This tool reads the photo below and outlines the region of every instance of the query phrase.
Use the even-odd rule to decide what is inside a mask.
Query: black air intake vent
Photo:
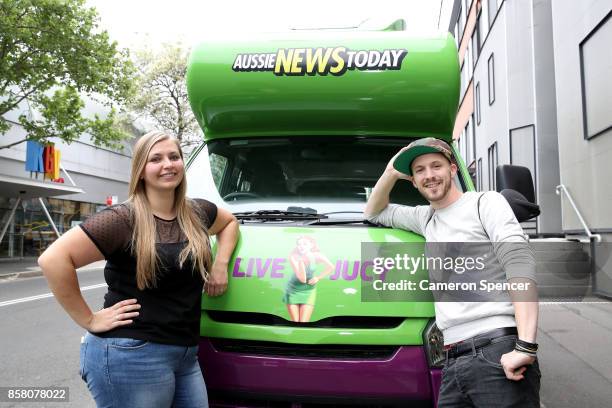
[[[218,351],[251,355],[306,359],[317,358],[340,359],[362,359],[383,360],[391,358],[398,350],[399,346],[376,345],[372,346],[352,345],[311,345],[282,343],[257,341],[211,338],[210,340],[214,348]]]
[[[272,326],[301,327],[326,328],[355,329],[390,329],[398,327],[406,318],[401,317],[379,317],[357,316],[340,316],[330,317],[314,322],[300,323],[289,321],[274,315],[262,313],[240,312],[217,311],[209,310],[205,312],[216,322]]]

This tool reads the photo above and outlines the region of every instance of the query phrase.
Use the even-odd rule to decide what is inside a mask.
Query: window
[[[227,158],[214,153],[212,153],[209,158],[210,162],[210,166],[213,178],[215,185],[220,185],[222,177],[224,173],[227,166]]]
[[[489,105],[492,105],[495,100],[495,87],[494,64],[494,56],[495,55],[491,54],[488,60],[488,87]]]
[[[496,174],[495,174],[498,162],[497,147],[497,141],[488,148],[488,172],[489,190],[495,190],[496,186]]]
[[[530,170],[532,178],[535,184],[537,177],[536,171],[535,138],[535,126],[533,124],[513,129],[510,129],[510,164],[517,165],[526,167]],[[526,197],[530,200],[534,197]]]
[[[476,41],[477,41],[476,36],[476,34],[477,30],[475,30],[472,35],[471,41],[472,43],[472,59],[473,67],[475,67],[476,62],[478,58],[478,47]]]
[[[464,62],[461,66],[460,79],[461,83],[460,90],[460,98],[464,95],[467,88],[467,84],[469,81],[466,71],[465,67],[465,63]]]
[[[482,13],[480,12],[479,12],[477,17],[473,35],[473,41],[475,42],[474,47],[474,55],[475,53],[474,64],[475,64],[480,54],[482,42],[481,17]]]
[[[464,131],[465,137],[465,153],[464,157],[467,163],[472,163],[475,159],[475,153],[473,141],[474,139],[474,135],[473,120],[469,120],[466,124]]]
[[[468,83],[471,77],[472,79],[473,69],[472,61],[471,46],[471,42],[468,42],[464,56],[464,64],[466,64],[466,73],[468,81],[467,80]]]
[[[460,36],[459,29],[459,25],[458,21],[457,21],[454,28],[454,35],[457,48],[458,50],[460,47],[460,41],[459,34]]]
[[[463,36],[464,26],[463,9],[460,5],[456,27],[457,27],[457,35],[458,43],[459,45]]]
[[[475,101],[476,121],[477,125],[480,125],[481,120],[480,101],[480,85],[481,84],[477,83],[475,89]]]
[[[467,127],[466,141],[467,151],[467,155],[466,159],[468,163],[474,162],[476,155],[475,135],[474,124],[474,118],[472,113],[471,118],[468,122]]]
[[[481,43],[483,43],[487,37],[489,29],[489,23],[488,2],[486,1],[481,1],[481,6],[480,13],[482,17],[480,20],[480,24],[479,24],[481,32],[480,31],[481,37]]]
[[[612,118],[610,114],[610,103],[612,99],[612,81],[610,81],[610,72],[612,72],[612,35],[612,11],[579,43],[580,59],[581,81],[584,138],[589,139],[612,130]]]
[[[489,0],[487,1],[488,9],[488,24],[489,28],[491,27],[495,19],[497,12],[498,9],[497,0]]]
[[[483,181],[482,183],[483,177],[482,162],[482,158],[479,158],[477,162],[477,190],[482,192],[483,188]]]
[[[473,155],[472,160],[475,160],[477,155],[476,133],[476,130],[474,124],[475,123],[474,118],[474,112],[473,114],[472,112],[470,121],[472,132],[472,139],[473,151]]]

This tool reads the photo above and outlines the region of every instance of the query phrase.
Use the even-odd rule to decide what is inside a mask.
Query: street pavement
[[[0,386],[62,386],[70,388],[70,402],[48,404],[0,403],[0,407],[95,407],[84,383],[78,375],[78,357],[80,338],[84,331],[71,321],[55,300],[50,296],[48,286],[33,258],[17,262],[0,262],[0,349],[2,365],[0,372]],[[612,355],[609,351],[612,335],[612,302],[599,298],[590,298],[580,302],[541,301],[538,337],[540,366],[543,375],[541,394],[542,406],[547,408],[600,407],[608,406],[612,400]],[[103,262],[90,265],[79,270],[78,277],[85,298],[92,308],[100,308],[106,290],[103,277]]]
[[[85,332],[69,318],[53,297],[33,298],[33,296],[48,294],[49,290],[45,279],[39,276],[0,281],[0,350],[2,369],[0,373],[0,387],[23,387],[27,386],[48,387],[69,387],[69,402],[65,403],[16,403],[0,402],[0,407],[28,408],[33,407],[55,407],[94,408],[95,405],[85,385],[78,373],[80,338]],[[101,284],[98,288],[83,292],[84,298],[93,309],[101,308],[106,286]],[[79,272],[80,286],[103,283],[102,268]],[[20,303],[10,303],[18,299]]]

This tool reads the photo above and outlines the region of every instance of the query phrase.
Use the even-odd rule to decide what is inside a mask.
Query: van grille
[[[296,358],[306,359],[313,358],[344,359],[360,359],[383,360],[391,358],[399,350],[399,346],[377,345],[311,345],[282,343],[261,341],[239,340],[216,338],[211,338],[210,340],[213,347],[218,351],[251,355]]]
[[[271,326],[301,327],[324,328],[359,329],[390,329],[398,327],[405,319],[404,317],[337,316],[325,318],[315,322],[302,323],[292,322],[271,314],[246,312],[240,312],[218,311],[208,310],[206,312],[213,321],[227,323],[247,324]]]

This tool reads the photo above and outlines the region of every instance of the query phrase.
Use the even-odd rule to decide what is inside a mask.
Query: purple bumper
[[[217,392],[226,393],[256,395],[272,395],[278,398],[294,398],[298,396],[311,399],[349,399],[361,398],[372,400],[416,401],[429,402],[428,406],[435,406],[441,378],[441,370],[428,368],[423,348],[419,346],[403,346],[391,357],[383,360],[355,359],[327,359],[263,356],[217,351],[208,338],[201,338],[199,350],[199,359],[207,386],[213,397]],[[216,405],[214,397],[210,399],[212,406],[238,406],[222,402]]]

